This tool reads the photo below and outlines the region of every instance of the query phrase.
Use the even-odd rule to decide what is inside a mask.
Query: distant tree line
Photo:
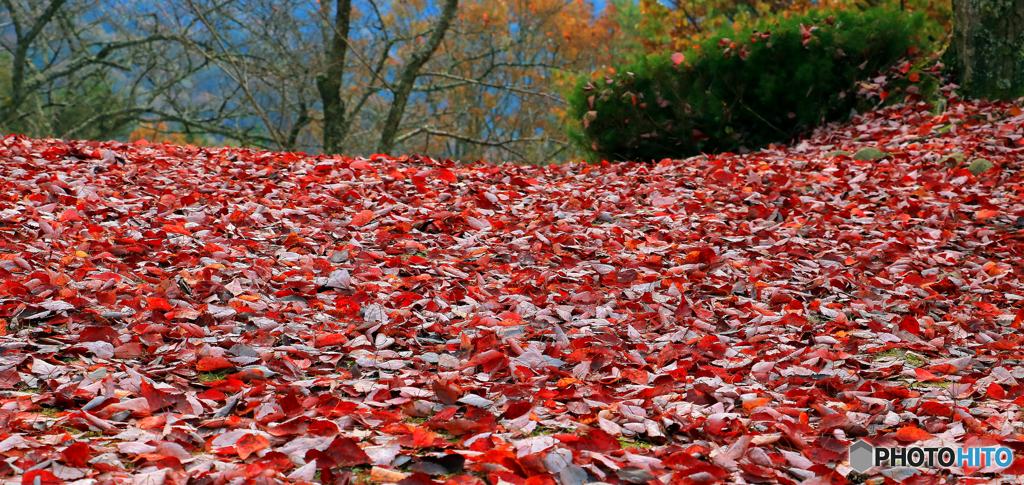
[[[607,21],[595,20],[591,5],[577,0],[498,1],[494,0],[185,0],[174,2],[98,0],[0,0],[0,131],[42,137],[104,139],[148,136],[197,143],[227,143],[279,150],[354,154],[423,152],[455,158],[488,157],[521,161],[543,161],[565,155],[568,145],[560,127],[564,90],[577,72],[589,71],[616,32]]]

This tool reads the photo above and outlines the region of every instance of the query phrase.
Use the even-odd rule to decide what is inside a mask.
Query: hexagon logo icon
[[[864,473],[873,466],[873,446],[863,440],[858,440],[849,448],[849,462],[852,469],[859,473]]]

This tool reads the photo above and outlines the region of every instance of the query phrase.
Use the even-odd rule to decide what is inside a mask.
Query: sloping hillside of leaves
[[[863,436],[880,445],[1004,445],[1024,453],[1022,337],[1024,257],[1024,113],[1011,103],[963,102],[951,96],[947,110],[935,116],[924,104],[886,108],[819,132],[799,146],[646,165],[563,166],[465,165],[419,157],[356,159],[162,145],[71,142],[4,137],[0,149],[0,483],[33,485],[351,483],[481,485],[751,483],[939,483],[953,475],[983,481],[1024,470],[1024,466],[931,470],[884,468],[857,475],[846,465],[848,443]]]

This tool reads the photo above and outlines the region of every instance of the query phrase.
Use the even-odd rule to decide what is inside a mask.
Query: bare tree
[[[175,123],[186,133],[214,135],[236,140],[244,145],[283,150],[315,149],[312,139],[302,140],[302,133],[313,120],[314,97],[308,76],[318,60],[312,47],[318,40],[304,27],[310,23],[294,14],[305,6],[306,1],[264,0],[241,2],[186,0],[160,5],[159,17],[165,19],[181,47],[167,63],[173,66],[187,62],[204,64],[204,68],[194,74],[184,88],[175,89],[175,95],[166,97],[160,110],[153,112],[156,120]]]
[[[521,1],[491,2],[479,0],[472,4],[463,4],[462,20],[445,40],[435,60],[428,65],[414,91],[421,94],[420,105],[403,127],[399,139],[405,151],[443,152],[452,158],[502,160],[547,163],[571,150],[561,130],[560,114],[564,112],[563,93],[572,87],[575,72],[590,70],[604,49],[609,33],[615,30],[607,18],[594,19],[588,4],[562,1]]]
[[[331,154],[340,153],[348,130],[349,118],[341,92],[348,50],[352,8],[351,0],[336,0],[334,29],[324,29],[325,67],[316,77],[317,86],[323,106],[323,148],[325,153]],[[330,16],[330,3],[325,1],[323,7],[324,25],[331,26],[327,20]]]
[[[150,45],[168,40],[158,29],[144,29],[137,25],[128,30],[116,21],[117,5],[105,5],[100,1],[50,0],[49,2],[4,0],[0,4],[0,59],[5,80],[0,86],[0,128],[5,130],[20,129],[37,136],[73,136],[87,132],[94,136],[109,136],[145,110],[136,104],[140,86],[134,83],[133,72],[148,65],[132,55]],[[100,11],[109,6],[105,13],[112,16],[86,16],[87,12]]]
[[[423,67],[440,45],[445,34],[452,24],[458,5],[458,0],[445,0],[441,15],[435,24],[427,41],[417,47],[401,70],[399,75],[391,90],[394,97],[382,130],[381,138],[376,151],[386,153],[393,151],[396,136],[411,93]]]
[[[259,148],[367,155],[374,152],[422,152],[454,158],[488,157],[493,159],[546,160],[565,152],[567,145],[559,127],[563,90],[571,86],[571,72],[591,68],[590,61],[602,44],[597,33],[608,26],[592,26],[590,8],[573,0],[323,0],[183,0],[179,2],[122,2],[115,0],[53,0],[43,7],[29,0],[0,0],[12,14],[0,17],[0,39],[24,72],[3,109],[17,116],[29,116],[46,83],[58,90],[81,79],[95,79],[123,101],[106,101],[79,126],[92,126],[104,119],[124,125],[135,121],[201,138],[209,137]],[[105,136],[78,128],[49,130],[56,135]],[[48,64],[38,61],[50,57],[56,60]]]

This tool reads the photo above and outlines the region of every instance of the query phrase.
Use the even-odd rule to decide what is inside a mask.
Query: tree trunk
[[[968,95],[978,98],[1001,99],[1011,99],[1024,94],[1024,0],[953,0],[954,26],[950,48],[957,77],[957,81]]]
[[[459,0],[445,0],[442,12],[428,40],[414,52],[402,70],[393,86],[394,99],[391,105],[383,127],[380,141],[377,148],[378,153],[389,154],[394,148],[396,136],[409,98],[417,78],[423,66],[437,49],[455,17],[458,7]]]
[[[348,44],[351,12],[351,0],[337,0],[335,22],[330,46],[324,45],[328,50],[325,57],[327,64],[327,69],[316,76],[316,83],[323,106],[323,148],[325,153],[329,155],[340,154],[348,129],[348,123],[345,104],[341,94],[341,90]],[[329,2],[323,1],[324,8],[329,10]]]
[[[23,30],[22,20],[12,4],[7,3],[8,15],[15,34],[15,42],[16,46],[13,54],[11,72],[11,88],[9,100],[2,100],[4,105],[0,113],[0,118],[6,119],[12,116],[30,94],[24,87],[27,66],[32,60],[27,58],[29,49],[46,26],[54,17],[67,0],[52,0],[51,2],[38,18],[34,19],[27,32]]]

